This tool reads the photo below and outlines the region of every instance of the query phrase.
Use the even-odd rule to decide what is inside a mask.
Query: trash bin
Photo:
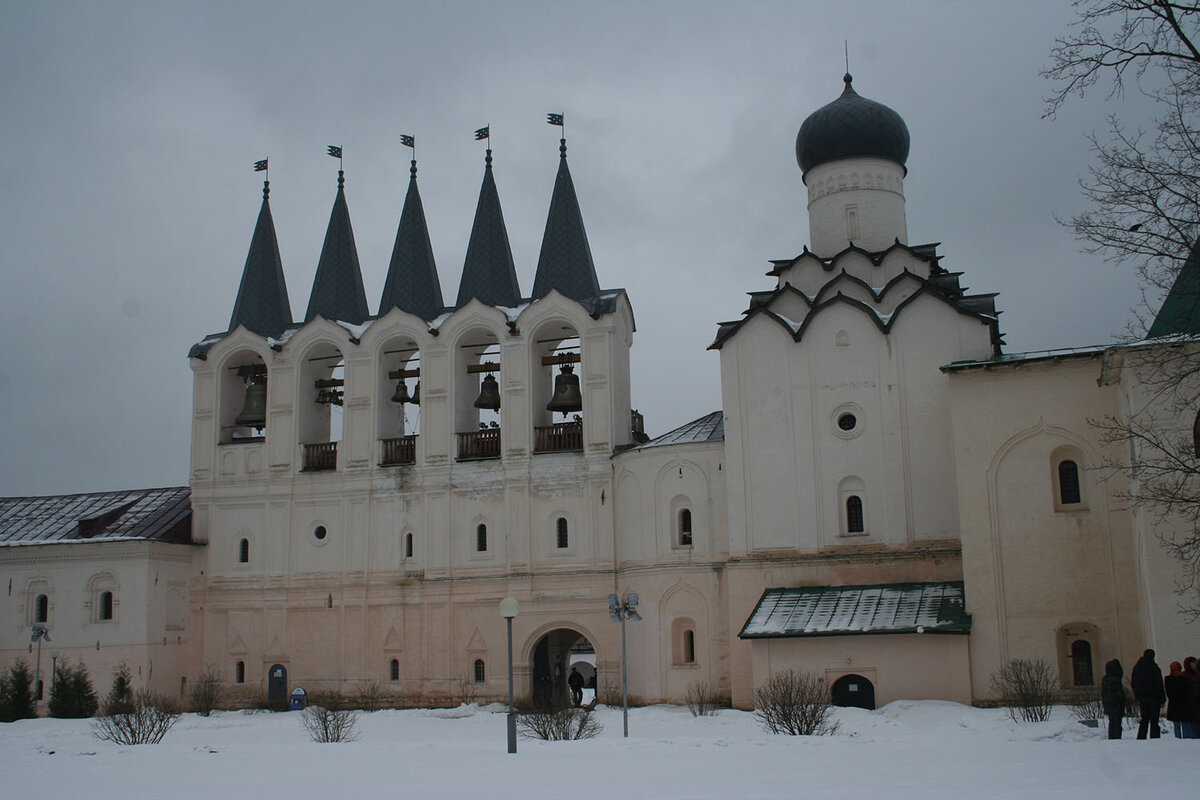
[[[306,707],[307,701],[307,697],[306,690],[301,687],[297,687],[292,692],[290,698],[290,705],[289,710],[302,710]]]

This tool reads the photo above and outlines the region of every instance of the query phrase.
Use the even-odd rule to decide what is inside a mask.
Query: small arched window
[[[404,556],[406,558],[413,558],[414,554],[414,540],[412,532],[405,535]]]
[[[1062,460],[1058,465],[1059,496],[1061,505],[1073,505],[1081,503],[1081,492],[1079,470],[1077,463],[1072,460]]]
[[[696,662],[695,651],[695,634],[694,630],[689,629],[684,632],[683,643],[683,662],[687,664],[692,664]]]
[[[863,504],[861,497],[854,495],[850,495],[846,501],[846,509],[847,531],[850,533],[859,533],[864,532],[865,526]]]
[[[398,659],[391,659],[389,663],[389,681],[398,681],[400,676],[400,665]]]
[[[481,659],[476,659],[474,662],[474,681],[477,683],[483,683],[485,680],[485,662]]]
[[[234,682],[237,684],[244,684],[245,680],[245,666],[244,662],[239,660],[235,662],[234,677]]]
[[[40,623],[44,623],[48,622],[48,595],[41,594],[36,597],[35,601],[34,622]]]
[[[239,543],[238,556],[238,563],[245,564],[249,562],[249,547],[250,547],[248,539],[242,538]]]
[[[476,552],[487,552],[487,529],[486,525],[481,523],[477,526],[476,535]]]
[[[100,594],[99,603],[99,620],[104,621],[109,621],[113,619],[114,605],[114,599],[112,591],[105,591]]]
[[[679,542],[680,546],[691,546],[693,541],[692,514],[689,508],[680,509],[678,516],[679,520]]]
[[[558,549],[566,549],[569,543],[568,528],[568,520],[564,517],[559,517],[556,522],[556,545]]]

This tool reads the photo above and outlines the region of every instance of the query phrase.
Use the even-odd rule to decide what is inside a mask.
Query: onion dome
[[[796,139],[796,154],[798,163],[805,174],[814,167],[827,162],[854,157],[874,157],[886,159],[904,166],[909,152],[910,138],[907,127],[900,115],[885,105],[859,96],[852,87],[852,76],[847,73],[844,77],[845,89],[839,98],[815,111],[802,124]]]

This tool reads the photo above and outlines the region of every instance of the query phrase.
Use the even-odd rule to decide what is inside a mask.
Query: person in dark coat
[[[1166,718],[1173,723],[1175,738],[1189,738],[1190,728],[1190,723],[1194,722],[1193,713],[1190,681],[1181,664],[1177,661],[1170,664],[1170,673],[1164,680],[1165,693],[1168,701]]]
[[[572,667],[571,673],[568,678],[568,683],[572,698],[574,707],[580,707],[582,703],[584,680],[583,676],[578,672],[577,668]]]
[[[1155,662],[1155,653],[1153,649],[1147,649],[1135,665],[1131,673],[1131,687],[1140,709],[1140,718],[1137,739],[1146,739],[1148,730],[1151,739],[1160,738],[1159,719],[1161,707],[1166,698],[1161,670]]]
[[[1123,669],[1118,659],[1112,659],[1106,663],[1106,672],[1101,682],[1101,698],[1104,712],[1108,719],[1108,739],[1120,739],[1122,735],[1122,722],[1126,701],[1126,694],[1122,683]]]
[[[1188,679],[1191,699],[1192,721],[1184,725],[1184,737],[1192,739],[1200,738],[1200,660],[1193,656],[1185,659],[1183,663],[1183,672]]]

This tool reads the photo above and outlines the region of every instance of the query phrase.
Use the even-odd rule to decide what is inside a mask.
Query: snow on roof
[[[963,582],[940,582],[767,589],[739,634],[742,639],[862,634],[919,633],[970,633],[971,619],[965,610]]]
[[[130,490],[68,495],[0,498],[0,546],[96,541],[149,539],[172,543],[191,543],[191,511],[189,486],[156,489]]]
[[[645,449],[659,446],[724,440],[723,411],[716,411],[688,423],[632,449]]]

